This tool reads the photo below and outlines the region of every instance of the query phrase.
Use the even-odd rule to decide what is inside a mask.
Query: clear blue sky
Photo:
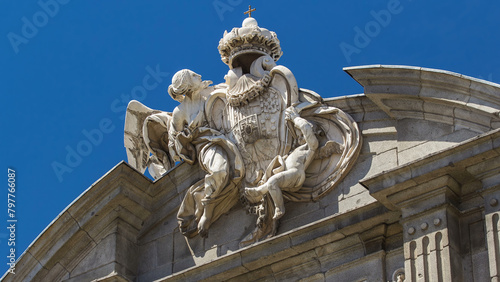
[[[123,141],[123,122],[125,105],[134,97],[151,108],[172,111],[176,104],[165,92],[176,70],[188,68],[217,83],[222,82],[228,67],[220,61],[217,46],[223,32],[241,24],[249,4],[258,9],[253,14],[260,26],[276,31],[285,55],[278,61],[293,71],[300,87],[314,90],[324,97],[363,93],[362,88],[341,69],[346,66],[374,64],[399,64],[444,69],[500,83],[499,45],[500,1],[456,0],[429,1],[423,0],[316,1],[249,1],[237,0],[193,1],[81,1],[71,0],[12,1],[2,0],[0,5],[0,94],[2,99],[0,148],[1,152],[0,203],[0,272],[7,268],[7,168],[16,169],[16,213],[17,217],[16,246],[18,256],[59,213],[94,182],[126,157]],[[79,157],[67,157],[73,150]],[[148,89],[143,88],[146,77]]]

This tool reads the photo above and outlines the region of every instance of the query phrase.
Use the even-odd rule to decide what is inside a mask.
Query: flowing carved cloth
[[[189,163],[193,163],[196,156],[201,167],[207,174],[207,176],[190,187],[186,193],[177,215],[181,231],[186,236],[190,237],[194,236],[198,233],[197,224],[203,214],[203,209],[207,207],[213,210],[210,221],[214,222],[223,214],[230,210],[239,201],[238,185],[244,175],[244,165],[240,154],[235,145],[218,131],[204,127],[199,127],[186,136],[183,132],[177,136],[184,136],[176,139],[176,147],[179,152],[184,152],[183,157]],[[213,181],[212,177],[218,177],[213,171],[212,167],[222,168],[227,175],[221,175],[225,178],[222,185],[207,185],[206,181]],[[196,154],[192,154],[195,150]]]

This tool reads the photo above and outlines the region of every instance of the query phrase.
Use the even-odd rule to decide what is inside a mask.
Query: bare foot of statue
[[[275,211],[273,218],[275,220],[277,220],[282,217],[285,213],[284,207],[280,208],[281,207],[277,207],[276,206]]]
[[[204,238],[208,237],[208,231],[210,224],[210,219],[207,218],[205,214],[203,214],[198,224],[198,232],[200,236]]]
[[[204,209],[203,214],[200,219],[198,223],[198,233],[204,238],[208,237],[208,230],[210,226],[212,217],[213,215],[214,205],[204,205]]]

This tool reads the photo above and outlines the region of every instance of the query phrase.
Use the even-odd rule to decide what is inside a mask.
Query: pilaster
[[[500,201],[500,187],[496,187],[496,189],[489,189],[484,192],[483,193],[485,211],[484,212],[484,218],[486,234],[486,240],[488,252],[489,264],[489,269],[491,281],[500,281]]]
[[[462,281],[462,269],[460,255],[459,213],[454,204],[458,199],[457,193],[459,186],[457,182],[449,176],[443,176],[412,188],[411,193],[397,193],[388,197],[389,201],[401,210],[402,217],[400,221],[404,231],[403,235],[405,264],[405,276],[408,281]]]

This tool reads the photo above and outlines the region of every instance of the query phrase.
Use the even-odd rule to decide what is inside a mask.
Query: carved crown
[[[276,61],[281,57],[282,53],[279,40],[278,39],[276,33],[267,29],[259,27],[256,20],[252,17],[248,17],[243,22],[241,28],[233,28],[229,34],[226,30],[223,37],[219,43],[218,49],[221,56],[221,60],[232,68],[232,61],[237,57],[243,54],[251,53],[266,54],[270,56]]]

